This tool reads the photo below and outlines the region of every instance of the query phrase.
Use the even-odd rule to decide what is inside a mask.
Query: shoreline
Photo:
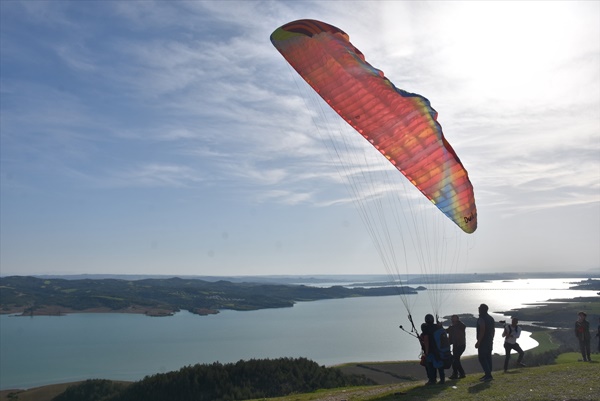
[[[121,308],[112,308],[110,306],[98,306],[90,308],[80,309],[76,309],[73,307],[67,307],[56,304],[45,305],[38,301],[33,301],[26,305],[15,306],[15,303],[11,304],[6,301],[2,306],[0,303],[0,315],[29,316],[63,316],[68,314],[85,313],[117,313],[140,314],[155,317],[161,317],[172,316],[182,310],[187,310],[191,313],[201,316],[219,314],[221,309],[228,309],[242,311],[257,310],[281,307],[292,307],[296,301],[288,305],[280,305],[276,306],[272,305],[252,305],[252,307],[236,308],[220,307],[202,307],[187,309],[181,308],[176,305],[169,305],[164,302],[157,302],[152,304],[152,306],[133,303]],[[589,278],[573,284],[578,284],[571,287],[574,291],[581,290],[590,290],[595,291],[600,290],[600,280]],[[525,310],[538,307],[544,303],[532,304],[506,312],[495,312],[505,315],[516,311]],[[471,319],[476,318],[471,314],[465,313],[459,316]],[[541,323],[540,326],[551,326],[542,321],[542,318],[534,321]],[[311,299],[311,301],[332,299],[328,297]],[[392,294],[368,295],[363,294],[362,296],[386,296]],[[555,300],[549,299],[544,302],[565,301],[563,300]],[[349,295],[340,297],[342,298],[351,297]],[[71,290],[61,290],[70,293]],[[531,319],[524,319],[532,321]]]
[[[61,317],[71,314],[98,313],[111,313],[138,314],[153,317],[170,317],[181,311],[167,308],[161,308],[137,306],[132,306],[120,309],[111,309],[106,307],[92,308],[79,310],[71,308],[54,305],[50,305],[34,309],[24,307],[14,308],[10,308],[1,310],[0,315],[8,315],[16,317],[51,316]],[[204,316],[218,314],[219,310],[206,309],[202,307],[190,312],[197,315]]]

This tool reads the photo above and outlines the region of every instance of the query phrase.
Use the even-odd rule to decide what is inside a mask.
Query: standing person
[[[600,353],[600,316],[598,320],[599,323],[597,329],[596,337],[598,338],[598,348],[597,352]]]
[[[466,325],[461,321],[457,315],[452,315],[451,320],[452,323],[447,330],[449,341],[452,346],[452,354],[453,358],[452,367],[452,374],[449,379],[465,378],[466,376],[460,360],[461,355],[463,354],[466,348]]]
[[[575,323],[575,334],[578,339],[583,362],[587,362],[585,361],[591,362],[590,339],[589,323],[586,319],[587,316],[585,312],[582,311],[578,313],[578,319]]]
[[[422,343],[426,358],[426,368],[428,379],[427,385],[431,385],[436,384],[437,372],[440,378],[439,384],[445,384],[445,374],[442,361],[438,359],[436,349],[437,346],[435,342],[434,335],[435,331],[440,327],[435,324],[433,315],[427,314],[425,317],[425,324],[421,326],[422,330]]]
[[[521,328],[518,324],[518,318],[513,318],[510,325],[505,324],[504,329],[502,336],[506,338],[505,339],[504,346],[506,354],[504,364],[504,372],[506,373],[508,369],[508,365],[510,358],[511,351],[514,349],[519,355],[517,362],[517,366],[525,366],[522,362],[525,353],[517,342],[517,340],[520,336],[521,332]]]
[[[478,359],[484,372],[484,376],[480,378],[480,381],[485,381],[487,382],[493,380],[492,371],[492,360],[493,340],[495,332],[494,326],[495,322],[493,318],[488,313],[489,307],[485,304],[481,304],[479,307],[479,317],[477,321],[477,326],[476,330],[477,340],[475,346],[478,350]]]

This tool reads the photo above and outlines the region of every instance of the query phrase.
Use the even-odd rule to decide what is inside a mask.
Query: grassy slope
[[[6,390],[0,391],[0,401],[50,401],[55,397],[62,393],[70,386],[79,384],[82,382],[73,382],[67,383],[56,384],[33,388],[28,390]],[[129,384],[132,382],[117,381],[125,384]]]
[[[0,391],[0,401],[16,400],[21,401],[49,401],[53,398],[62,393],[71,385],[79,384],[79,382],[75,382],[73,383],[67,383],[50,385],[31,389],[25,391],[19,390],[8,390]]]
[[[578,353],[562,354],[556,365],[511,370],[507,373],[495,372],[495,380],[488,383],[480,383],[476,374],[458,381],[448,381],[446,385],[424,386],[425,380],[418,382],[368,387],[328,390],[271,399],[269,401],[343,401],[359,401],[424,400],[448,400],[453,401],[476,400],[517,400],[521,401],[532,400],[600,400],[600,366],[598,362],[589,363],[577,362]]]

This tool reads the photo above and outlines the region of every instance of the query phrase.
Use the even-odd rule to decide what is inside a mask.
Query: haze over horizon
[[[0,112],[0,275],[112,274],[228,276],[338,274],[386,274],[381,261],[322,141],[298,78],[268,39],[276,28],[295,19],[314,18],[344,30],[369,63],[382,70],[397,87],[429,98],[446,136],[470,174],[478,209],[479,230],[467,237],[468,260],[459,272],[600,272],[600,2],[574,1],[470,2],[357,2],[321,1],[137,2],[1,1]]]
[[[194,278],[208,280],[213,279],[217,280],[229,278],[239,280],[262,278],[271,280],[275,283],[284,282],[298,278],[306,280],[327,281],[336,278],[340,280],[356,282],[356,280],[372,280],[376,279],[384,281],[396,279],[385,273],[361,273],[347,274],[343,273],[321,274],[300,273],[296,274],[251,274],[229,275],[173,274],[113,273],[93,273],[55,274],[50,273],[46,274],[30,274],[26,275],[16,274],[0,274],[0,277],[20,276],[21,277],[28,276],[46,278],[85,279],[98,279],[113,278],[127,280],[134,280],[152,278],[164,279],[171,278]],[[501,279],[515,276],[520,280],[543,278],[552,278],[599,279],[597,269],[589,269],[580,271],[558,272],[531,271],[511,272],[481,272],[451,273],[443,276],[449,279],[453,276],[462,277],[497,277]],[[402,281],[422,277],[427,279],[427,275],[415,273],[401,278]]]

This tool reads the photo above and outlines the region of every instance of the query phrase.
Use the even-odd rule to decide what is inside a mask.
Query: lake
[[[183,366],[217,361],[225,363],[256,358],[305,357],[327,366],[350,362],[416,360],[420,350],[417,340],[399,329],[399,325],[410,327],[406,310],[397,296],[340,299],[297,303],[293,308],[271,309],[246,312],[224,311],[216,315],[199,316],[184,311],[170,317],[152,317],[128,314],[74,314],[60,317],[50,316],[23,317],[0,315],[0,389],[23,388],[93,378],[121,380],[138,380],[147,375],[175,370]],[[446,285],[439,291],[446,297],[441,315],[468,313],[477,314],[477,306],[483,302],[488,304],[491,312],[504,311],[554,298],[570,298],[596,295],[594,291],[567,290],[570,282],[578,282],[582,279],[534,279]],[[430,313],[429,299],[425,292],[415,296],[412,314],[418,328],[426,313]],[[467,332],[467,355],[474,355],[475,329],[470,327]],[[538,344],[525,332],[519,341],[523,349],[530,349]],[[503,354],[501,331],[497,332],[494,351]],[[507,316],[491,313],[496,320],[506,320]]]

